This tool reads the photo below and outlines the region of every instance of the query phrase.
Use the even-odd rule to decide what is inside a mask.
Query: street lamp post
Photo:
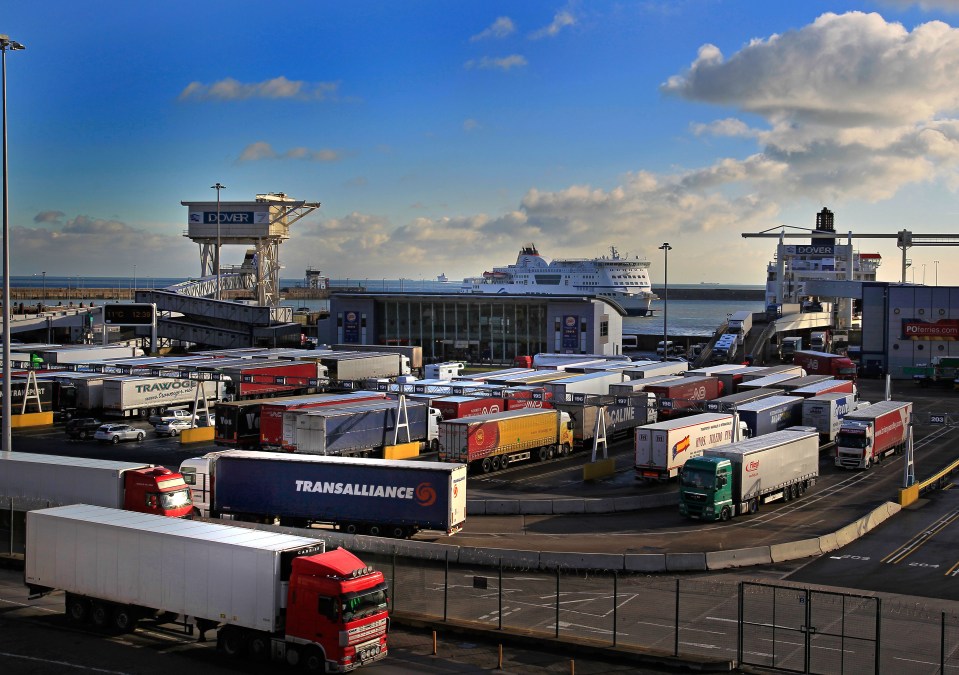
[[[668,253],[672,248],[667,242],[658,248],[664,251],[664,298],[663,321],[663,349],[662,360],[666,362],[668,354],[668,325],[667,321],[668,311]]]
[[[934,260],[935,272],[935,286],[938,286],[938,266],[939,262],[938,260]]]
[[[44,270],[42,273],[41,271],[42,283],[42,294],[41,296],[45,306],[46,297],[45,284],[45,277],[46,273]]]
[[[218,182],[210,189],[215,189],[217,193],[216,226],[216,243],[215,262],[216,284],[216,300],[221,299],[221,283],[220,260],[221,239],[220,234],[221,225],[220,222],[220,190],[226,187]]]
[[[134,264],[133,267],[133,298],[132,298],[135,302],[135,296],[137,289],[137,285],[136,264]]]
[[[925,262],[922,266],[922,285],[925,285],[925,276],[926,266]]]
[[[2,393],[2,429],[0,443],[0,450],[12,451],[12,439],[11,370],[11,348],[10,273],[9,222],[7,125],[6,102],[6,51],[24,50],[24,45],[10,39],[8,35],[0,35],[0,99],[2,99],[2,169],[3,177],[2,200],[2,259],[3,285],[2,308],[3,332],[2,363],[4,377],[0,386]]]

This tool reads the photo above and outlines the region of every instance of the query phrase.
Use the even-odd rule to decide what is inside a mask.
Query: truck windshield
[[[867,444],[867,440],[865,435],[853,434],[846,434],[840,433],[837,438],[837,446],[849,448],[865,448]]]
[[[388,602],[388,589],[386,583],[382,583],[373,588],[358,592],[344,594],[342,608],[343,620],[347,622],[359,619],[377,612],[386,610]]]
[[[685,487],[705,489],[712,489],[715,482],[715,474],[706,471],[694,469],[683,469],[681,480],[681,485]]]
[[[162,509],[167,510],[180,508],[191,504],[191,499],[189,489],[183,489],[172,492],[160,493],[160,504]]]

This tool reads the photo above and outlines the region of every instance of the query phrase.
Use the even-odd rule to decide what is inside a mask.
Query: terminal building
[[[318,323],[318,339],[331,344],[373,344],[422,346],[424,359],[508,363],[517,356],[541,353],[583,353],[617,355],[622,353],[622,327],[625,310],[614,301],[593,296],[456,294],[343,292],[331,294],[329,318]]]
[[[905,284],[877,283],[863,283],[862,294],[862,345],[861,366],[864,371],[887,373],[894,379],[911,379],[905,368],[929,365],[934,357],[959,357],[959,287],[946,287]]]

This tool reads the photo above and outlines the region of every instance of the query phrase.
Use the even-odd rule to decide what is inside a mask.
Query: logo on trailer
[[[351,322],[356,321],[357,317],[356,313],[351,311],[346,313],[346,320]]]
[[[673,456],[674,458],[681,453],[686,451],[690,446],[690,438],[688,435],[680,441],[674,445],[673,450]]]
[[[437,501],[437,492],[431,483],[420,483],[415,490],[415,499],[419,505],[425,507],[432,506]],[[454,489],[454,496],[455,494],[455,487]]]
[[[570,327],[574,327],[576,324],[576,317],[574,316],[568,316],[565,318],[565,322],[566,326]]]
[[[748,462],[746,466],[746,471],[751,473],[756,471],[759,469],[760,461],[758,460],[753,460]]]

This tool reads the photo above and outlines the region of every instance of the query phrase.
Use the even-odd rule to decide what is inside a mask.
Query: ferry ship
[[[628,316],[646,316],[651,314],[650,305],[655,298],[648,273],[650,261],[621,255],[615,246],[610,248],[610,255],[588,259],[550,259],[540,254],[533,243],[521,248],[515,264],[494,268],[481,276],[465,278],[460,291],[465,293],[556,295],[587,294],[612,300],[624,308]]]

